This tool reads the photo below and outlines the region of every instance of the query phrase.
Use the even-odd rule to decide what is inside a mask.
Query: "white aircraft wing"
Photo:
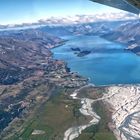
[[[140,0],[89,0],[91,1],[102,4],[116,8],[126,11],[133,13],[138,14],[140,13]]]

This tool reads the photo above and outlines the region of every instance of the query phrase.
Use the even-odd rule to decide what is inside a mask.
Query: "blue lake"
[[[52,49],[52,51],[54,54],[54,58],[57,59],[63,60],[67,62],[68,66],[71,70],[72,71],[77,72],[81,75],[85,77],[90,78],[90,82],[96,85],[100,85],[121,84],[133,84],[140,83],[140,56],[135,55],[135,54],[130,51],[125,50],[126,46],[118,43],[108,41],[98,36],[88,36],[84,35],[82,36],[74,36],[68,37],[69,41],[66,42],[66,44],[56,48]],[[79,48],[82,50],[90,50],[91,52],[90,54],[79,58],[71,48]]]

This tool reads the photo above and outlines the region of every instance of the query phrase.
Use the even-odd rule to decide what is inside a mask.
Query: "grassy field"
[[[106,91],[104,87],[97,87],[90,86],[83,88],[79,91],[80,93],[79,92],[78,97],[82,98],[86,98],[84,97],[92,99],[97,99],[102,97],[105,92],[106,94]]]
[[[64,134],[65,131],[72,126],[78,125],[85,124],[89,122],[89,118],[84,116],[79,112],[79,108],[81,107],[80,101],[76,100],[72,100],[68,95],[74,91],[69,89],[69,90],[62,88],[57,88],[53,93],[53,94],[49,100],[40,107],[34,115],[34,117],[28,121],[25,125],[24,130],[23,132],[18,134],[12,138],[8,139],[11,140],[63,140]],[[82,133],[76,140],[116,140],[116,139],[113,134],[108,127],[108,123],[111,119],[111,115],[105,107],[103,103],[100,101],[101,102],[96,102],[93,106],[94,110],[101,118],[99,124],[90,127],[84,130]],[[95,91],[92,87],[88,89],[83,89],[81,92],[81,96],[85,97],[84,96],[84,92],[86,97],[89,96],[92,98],[96,98],[101,97],[104,90],[95,88]],[[33,130],[40,130],[44,132],[44,134],[32,135]]]
[[[9,140],[62,140],[64,135],[65,130],[72,126],[81,124],[81,123],[89,121],[87,120],[89,119],[84,117],[86,116],[81,115],[79,111],[80,106],[81,106],[79,101],[72,100],[68,97],[70,96],[66,94],[66,89],[57,89],[51,98],[45,104],[40,107],[38,111],[31,120],[28,121],[28,123],[26,123],[24,130],[22,134],[18,134]],[[36,135],[32,135],[32,132],[35,130],[40,130],[44,132],[46,133],[44,134]]]

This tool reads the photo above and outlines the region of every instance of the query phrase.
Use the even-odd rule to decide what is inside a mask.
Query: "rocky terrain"
[[[85,23],[79,24],[81,23],[66,25],[61,25],[57,26],[53,25],[51,26],[47,25],[43,27],[40,28],[41,31],[45,31],[51,34],[54,34],[58,36],[62,36],[75,35],[79,35],[83,34],[88,35],[102,35],[106,33],[110,32],[115,28],[119,27],[122,23],[126,22],[128,21],[103,21],[99,22]]]
[[[42,38],[41,39],[39,35],[33,34],[35,33],[31,31],[30,30],[28,34],[23,32],[19,33],[9,34],[6,36],[0,37],[0,70],[1,74],[0,81],[1,84],[12,84],[24,79],[30,76],[30,75],[34,75],[34,72],[38,70],[41,74],[41,69],[50,63],[54,63],[52,62],[50,62],[51,53],[49,50],[49,48],[54,47],[61,44],[62,42],[62,40],[57,38],[55,39],[54,39],[49,36],[46,39],[46,40]],[[43,35],[42,35],[43,37],[45,36]],[[47,43],[44,42],[46,41]]]
[[[71,49],[74,53],[75,54],[79,57],[82,57],[87,55],[91,53],[91,51],[86,50],[82,50],[79,48],[71,48]]]
[[[0,32],[0,37],[8,37],[16,40],[20,40],[25,42],[29,42],[36,43],[36,44],[41,46],[42,45],[47,48],[49,49],[62,44],[64,40],[63,40],[58,37],[56,37],[56,35],[51,34],[45,31],[38,29],[28,29],[26,30],[20,30],[4,31]]]
[[[109,114],[112,119],[107,122],[108,126],[114,133],[117,139],[118,140],[139,140],[140,138],[140,127],[139,123],[140,119],[140,110],[139,112],[140,106],[140,102],[139,104],[140,96],[140,86],[138,85],[121,85],[123,86],[117,85],[119,86],[102,87],[104,90],[101,97],[99,97],[95,96],[95,92],[90,93],[91,98],[84,97],[80,98],[81,94],[80,90],[88,87],[88,86],[83,87],[77,90],[75,90],[71,96],[74,100],[80,100],[82,105],[80,109],[79,109],[82,114],[86,116],[91,116],[91,120],[88,124],[76,126],[69,128],[64,134],[64,140],[72,140],[78,137],[83,133],[85,129],[91,126],[99,125],[101,124],[97,124],[103,119],[96,112],[97,108],[95,109],[95,103],[102,101],[104,104],[104,109],[108,107],[108,112],[104,112]],[[98,130],[94,129],[96,130],[94,134],[95,135],[98,131]],[[85,92],[84,96],[89,93]],[[96,95],[98,90],[99,92],[99,90],[100,89],[96,90]],[[94,91],[96,87],[93,86]],[[93,99],[92,96],[95,97],[93,96],[97,97]],[[93,104],[93,109],[92,107]],[[107,120],[102,120],[105,121]]]
[[[87,83],[87,79],[81,77],[75,73],[70,73],[70,72],[66,64],[62,61],[52,59],[52,54],[50,48],[56,47],[64,43],[64,40],[39,30],[35,29],[30,29],[28,30],[24,30],[5,32],[0,32],[0,106],[0,139],[6,136],[10,137],[9,136],[17,132],[19,128],[26,119],[23,119],[31,115],[35,109],[39,106],[51,96],[52,92],[51,92],[56,86],[67,87],[78,87]]]
[[[135,86],[131,85],[133,86],[125,85],[127,86],[119,86],[109,87],[108,90],[108,94],[113,96],[110,97],[105,99],[105,101],[109,103],[113,108],[114,109],[112,113],[113,113],[112,116],[113,123],[115,124],[115,128],[116,130],[114,131],[117,136],[118,139],[121,140],[129,140],[133,139],[136,140],[140,139],[140,135],[139,118],[139,110],[140,106],[139,102],[140,98],[140,89],[139,85]],[[109,95],[105,94],[104,97],[106,97]]]

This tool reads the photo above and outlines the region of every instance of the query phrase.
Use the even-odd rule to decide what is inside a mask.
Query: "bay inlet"
[[[67,62],[68,67],[74,72],[78,72],[81,75],[85,77],[90,79],[90,83],[91,83],[97,86],[104,85],[108,85],[129,84],[136,84],[140,83],[140,78],[139,74],[140,70],[140,57],[136,55],[130,51],[124,49],[127,47],[127,46],[114,42],[109,41],[98,36],[78,35],[80,36],[71,36],[66,38],[70,41],[68,41],[63,45],[59,47],[52,49],[53,54],[55,59],[63,60],[63,61]],[[75,51],[75,50],[79,50],[82,52],[87,51],[91,53],[89,53],[80,57],[76,54],[80,53]]]

